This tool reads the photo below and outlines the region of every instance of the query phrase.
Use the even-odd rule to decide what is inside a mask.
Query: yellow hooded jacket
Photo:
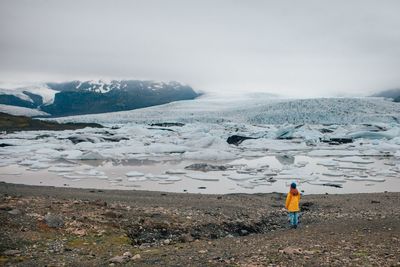
[[[298,193],[295,195],[293,195],[290,191],[287,195],[285,206],[288,211],[291,212],[297,212],[300,210],[299,207],[300,197],[300,193]]]

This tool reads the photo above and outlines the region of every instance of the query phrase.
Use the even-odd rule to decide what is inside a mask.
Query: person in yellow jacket
[[[300,194],[298,190],[296,188],[296,183],[292,183],[290,186],[290,190],[288,194],[287,195],[285,206],[289,213],[290,223],[292,227],[296,229],[297,228],[299,213],[300,209],[299,206],[300,198]]]

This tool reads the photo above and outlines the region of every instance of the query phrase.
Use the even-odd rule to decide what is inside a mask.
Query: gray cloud
[[[228,92],[234,90],[263,91],[300,96],[312,96],[346,94],[364,94],[375,89],[386,89],[400,86],[400,15],[400,0],[318,0],[248,1],[222,0],[182,1],[178,0],[114,1],[92,0],[77,1],[57,0],[1,0],[0,5],[0,81],[8,82],[40,81],[97,78],[129,78],[182,81],[200,89],[218,92]]]

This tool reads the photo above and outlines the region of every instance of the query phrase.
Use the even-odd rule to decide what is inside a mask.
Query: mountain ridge
[[[90,114],[129,110],[163,104],[175,101],[184,100],[191,100],[201,95],[195,92],[192,87],[176,82],[164,82],[133,80],[112,80],[110,81],[96,80],[83,81],[75,80],[66,82],[50,82],[43,84],[13,89],[0,89],[0,104],[36,109],[48,113],[52,116],[60,116]]]

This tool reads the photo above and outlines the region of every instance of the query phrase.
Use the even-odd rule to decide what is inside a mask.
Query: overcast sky
[[[260,91],[297,96],[320,96],[350,94],[364,94],[376,90],[400,87],[400,0],[278,0],[274,1],[262,0],[237,1],[213,0],[144,0],[140,1],[66,0],[0,0],[0,83],[48,81],[58,81],[75,79],[122,78],[160,80],[176,80],[191,85],[196,89],[215,92],[246,91]]]

